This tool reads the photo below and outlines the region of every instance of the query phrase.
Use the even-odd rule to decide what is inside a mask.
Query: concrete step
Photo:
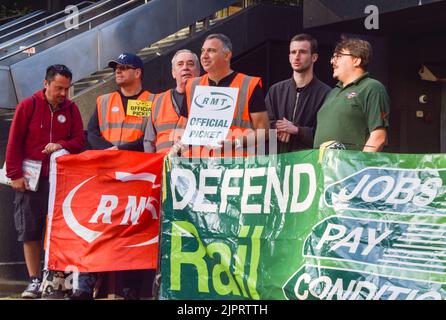
[[[142,58],[145,58],[152,54],[156,54],[156,53],[168,48],[176,43],[176,42],[171,41],[173,42],[166,43],[165,45],[161,46],[147,48],[147,49],[138,53],[138,56]]]
[[[14,115],[15,110],[11,109],[0,109],[0,117],[5,118],[6,118],[10,117]]]
[[[74,95],[77,95],[82,92],[82,91],[87,89],[101,82],[102,81],[92,81],[90,82],[86,82],[79,84],[78,83],[75,87],[74,85]]]
[[[94,73],[94,75],[108,74],[112,74],[114,72],[112,68],[108,68],[108,67],[102,70],[100,70]]]
[[[113,71],[110,71],[112,72],[97,74],[98,73],[93,74],[89,77],[87,79],[88,81],[99,80],[103,80],[103,79],[108,77],[113,74]]]
[[[0,298],[6,298],[15,299],[20,298],[21,293],[22,293],[27,286],[29,284],[25,281],[21,281],[4,279],[0,278]]]

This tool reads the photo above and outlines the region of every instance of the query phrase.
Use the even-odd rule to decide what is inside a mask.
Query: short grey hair
[[[186,49],[181,49],[176,52],[171,61],[172,65],[172,68],[174,68],[176,61],[178,55],[182,53],[188,53],[192,54],[195,65],[199,66],[199,61],[198,57],[195,53],[190,50]]]
[[[217,39],[221,41],[223,45],[223,50],[232,52],[232,44],[231,40],[225,35],[220,33],[218,34],[211,34],[206,37],[205,41],[213,39]]]

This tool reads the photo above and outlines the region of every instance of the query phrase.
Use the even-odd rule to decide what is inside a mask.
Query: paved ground
[[[0,278],[0,299],[11,299],[20,298],[20,293],[26,288],[27,284],[25,281],[17,281],[5,279]]]

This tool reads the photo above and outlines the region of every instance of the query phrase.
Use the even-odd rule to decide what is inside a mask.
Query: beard
[[[130,81],[127,79],[121,78],[117,79],[116,77],[115,81],[116,85],[121,86],[125,85]]]

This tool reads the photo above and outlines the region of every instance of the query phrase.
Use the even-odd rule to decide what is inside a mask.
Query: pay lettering
[[[347,228],[343,225],[329,223],[327,226],[319,242],[315,248],[319,250],[326,244],[330,247],[329,251],[335,251],[338,249],[343,247],[348,248],[350,254],[355,254],[358,250],[359,243],[367,243],[366,247],[362,250],[360,250],[360,254],[364,256],[369,254],[375,246],[376,246],[388,237],[393,231],[386,229],[381,232],[374,228],[369,228],[357,227],[347,233]]]

